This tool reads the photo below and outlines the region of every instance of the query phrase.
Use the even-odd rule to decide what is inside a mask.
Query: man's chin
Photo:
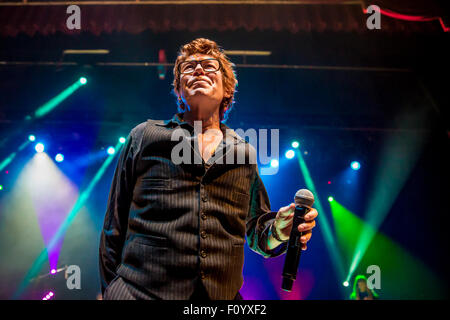
[[[194,88],[196,89],[191,90],[190,95],[192,98],[195,97],[208,97],[212,95],[212,91],[211,93],[209,89],[208,91],[208,88],[200,87]]]

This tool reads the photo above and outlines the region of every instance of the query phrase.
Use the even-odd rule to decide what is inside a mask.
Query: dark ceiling
[[[101,124],[100,139],[108,139],[108,131],[127,131],[134,125],[148,118],[168,118],[176,110],[174,97],[171,93],[172,72],[170,63],[174,61],[181,45],[197,37],[204,37],[216,40],[225,50],[264,50],[272,52],[270,56],[260,57],[230,56],[236,66],[239,83],[235,106],[229,121],[230,125],[239,127],[268,126],[283,128],[358,130],[428,130],[428,121],[397,122],[396,117],[406,114],[426,114],[434,118],[442,129],[448,128],[448,113],[450,102],[448,91],[448,47],[449,33],[443,31],[438,21],[424,22],[399,21],[382,15],[382,30],[362,31],[337,27],[339,23],[330,23],[343,9],[346,13],[343,25],[352,26],[351,12],[358,6],[340,7],[339,11],[330,10],[332,5],[309,6],[308,12],[318,12],[309,28],[300,28],[295,32],[266,23],[266,29],[237,27],[228,25],[209,25],[196,31],[189,25],[178,24],[174,16],[195,7],[181,6],[174,12],[163,6],[157,8],[166,14],[157,18],[167,21],[175,30],[145,30],[136,34],[116,31],[95,33],[84,31],[73,34],[65,32],[20,32],[12,36],[1,36],[0,63],[0,125],[5,131],[17,126],[24,117],[68,86],[82,75],[89,77],[89,84],[77,92],[46,117],[33,125],[74,126],[85,125],[97,127]],[[83,57],[63,56],[64,49],[109,49],[109,55]],[[142,66],[144,62],[157,63],[159,50],[164,50],[167,58],[165,79],[159,79],[156,66]],[[427,14],[436,14],[438,5],[420,6],[421,1],[413,1],[405,14],[417,14],[427,8]],[[218,7],[214,5],[202,8],[198,20],[209,21]],[[234,5],[242,9],[237,15],[231,14],[229,19],[238,19],[243,23],[242,15],[250,9]],[[406,2],[392,2],[390,9],[399,11]],[[1,16],[8,16],[9,7],[0,7]],[[9,21],[15,21],[18,26],[20,19],[11,14]],[[267,8],[254,6],[252,10],[266,12]],[[327,27],[320,28],[320,21],[328,21]],[[278,13],[283,12],[288,7],[277,6]],[[247,24],[264,22],[263,17]],[[279,13],[272,22],[283,19]],[[304,25],[304,21],[297,19],[298,25]],[[32,15],[22,18],[27,22]],[[358,13],[362,22],[365,16]]]

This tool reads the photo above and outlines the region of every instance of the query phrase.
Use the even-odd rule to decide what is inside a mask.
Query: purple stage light
[[[62,225],[71,209],[75,204],[78,197],[78,191],[76,185],[69,180],[46,153],[42,153],[32,159],[25,169],[21,174],[21,179],[24,179],[27,193],[31,199],[37,218],[44,243],[48,251],[49,267],[49,274],[54,275],[57,271],[58,259],[65,235],[60,236],[57,240],[52,242],[52,240]]]
[[[54,295],[53,291],[51,291],[47,293],[46,296],[43,297],[42,300],[48,300],[52,299]]]

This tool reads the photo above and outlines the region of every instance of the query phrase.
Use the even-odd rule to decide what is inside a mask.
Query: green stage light
[[[126,142],[126,138],[124,137],[120,137],[119,140],[120,143],[124,144]]]
[[[3,170],[6,166],[10,164],[17,154],[17,152],[13,152],[0,163],[0,170]]]
[[[343,284],[344,287],[348,287],[349,286],[349,282],[348,281],[344,281]]]
[[[87,82],[87,78],[85,77],[80,77],[79,82],[81,85],[85,85]]]
[[[366,251],[371,244],[377,231],[389,212],[395,201],[399,193],[405,184],[419,156],[424,143],[424,134],[420,132],[416,132],[408,134],[394,134],[387,136],[382,149],[379,153],[379,165],[375,170],[374,178],[370,191],[371,193],[364,217],[366,222],[358,240],[357,245],[350,269],[349,278],[353,275]],[[420,121],[421,114],[414,114],[418,121]],[[403,121],[410,123],[410,114]]]
[[[51,111],[56,107],[63,101],[83,85],[82,80],[81,82],[82,77],[80,79],[64,90],[56,96],[40,107],[35,111],[34,116],[34,117],[39,118],[43,117],[45,115]]]
[[[389,238],[381,233],[374,230],[364,221],[355,214],[350,211],[337,201],[335,199],[330,205],[332,215],[334,223],[338,248],[343,255],[347,265],[350,265],[347,275],[343,284],[348,283],[353,285],[354,273],[369,276],[366,272],[368,266],[375,265],[379,267],[381,271],[381,292],[384,299],[437,299],[444,297],[446,286],[437,277],[421,260],[414,257],[406,250]],[[363,252],[358,249],[358,239],[367,237],[366,232],[370,232],[372,240],[370,246]],[[356,266],[352,264],[356,256],[359,262]]]
[[[330,202],[334,201],[334,199],[331,195],[329,198],[328,196],[328,201]]]
[[[323,234],[326,246],[333,262],[333,266],[339,279],[341,279],[345,276],[345,272],[343,262],[338,250],[335,239],[326,215],[324,210],[321,204],[320,198],[317,192],[313,181],[309,171],[301,153],[299,149],[296,149],[296,153],[299,165],[302,173],[305,180],[306,186],[315,196],[316,200],[314,206],[319,211],[318,220],[318,224],[319,224]]]
[[[110,155],[114,155],[115,151],[115,148],[111,146],[109,148],[108,146],[107,153]]]
[[[299,148],[299,144],[300,145],[298,141],[293,141],[291,145],[293,148]]]
[[[15,135],[23,134],[23,132],[26,132],[30,129],[28,128],[35,120],[43,117],[50,112],[60,104],[78,89],[82,86],[87,82],[86,78],[82,77],[61,92],[45,103],[40,106],[32,113],[25,115],[23,123],[18,125],[17,127],[4,138],[0,139],[0,148],[10,141]],[[28,137],[32,139],[34,138],[31,142],[35,141],[35,137],[32,134]]]
[[[0,191],[3,190],[3,185],[0,185]]]
[[[10,154],[3,160],[0,163],[0,171],[2,170],[10,164],[16,156],[18,152],[22,151],[30,142],[31,144],[30,140],[26,140],[22,145],[20,145],[18,149]]]

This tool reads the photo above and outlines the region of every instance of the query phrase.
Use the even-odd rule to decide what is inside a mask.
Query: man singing
[[[223,123],[232,106],[237,82],[232,64],[214,41],[199,38],[183,46],[174,66],[174,92],[177,96],[179,112],[169,121],[148,120],[132,130],[121,153],[112,183],[100,244],[100,266],[102,290],[104,299],[188,299],[196,300],[209,299],[242,299],[239,292],[243,282],[244,245],[246,236],[249,248],[267,258],[278,256],[285,252],[292,225],[295,204],[291,204],[271,213],[268,196],[258,172],[257,164],[249,161],[249,151],[255,151],[249,144]],[[182,142],[173,138],[175,130],[186,132],[186,138],[180,139],[191,146],[193,161],[174,161],[174,148]],[[302,249],[306,250],[318,212],[312,208],[305,216],[305,223],[300,225]],[[229,153],[239,154],[240,150],[245,153],[245,162],[223,161]],[[193,129],[200,120],[201,132]]]

